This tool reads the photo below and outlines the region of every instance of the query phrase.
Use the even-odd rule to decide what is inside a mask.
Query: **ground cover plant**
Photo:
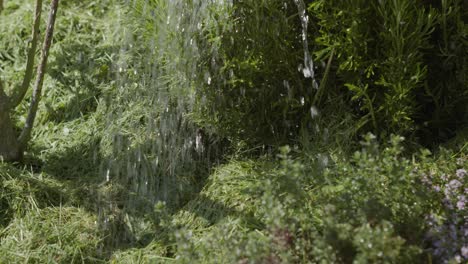
[[[56,13],[57,20],[44,78],[43,97],[38,109],[30,139],[21,162],[12,162],[0,151],[0,263],[465,263],[468,259],[468,225],[466,201],[468,186],[468,114],[466,2],[459,0],[306,1],[298,0],[230,1],[178,0],[62,0]],[[44,21],[37,12],[50,10],[47,4],[28,0],[0,1],[0,77],[8,87],[23,81],[23,74],[34,76],[34,44],[41,41],[40,33],[31,38],[30,26],[45,33]],[[8,115],[12,134],[17,135],[25,123],[32,92],[27,91],[15,111],[0,109],[0,115]],[[10,143],[0,130],[0,143]]]

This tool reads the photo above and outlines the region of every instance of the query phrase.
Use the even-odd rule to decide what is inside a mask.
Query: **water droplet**
[[[313,88],[317,90],[319,89],[319,86],[315,79],[313,79],[312,84]]]
[[[201,133],[197,133],[195,143],[195,148],[198,152],[202,152],[203,150],[202,137]]]
[[[314,106],[313,105],[310,109],[310,111],[312,119],[313,119],[319,115],[318,109]]]

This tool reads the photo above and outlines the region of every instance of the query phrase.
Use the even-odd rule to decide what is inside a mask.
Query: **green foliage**
[[[424,84],[424,91],[421,95],[422,99],[419,101],[421,105],[418,120],[425,122],[422,129],[425,143],[430,142],[437,138],[443,141],[448,139],[454,136],[455,129],[465,126],[468,119],[467,115],[468,85],[467,77],[468,67],[467,61],[468,31],[468,27],[466,23],[466,3],[458,0],[442,0],[437,5],[438,14],[436,27],[434,32],[431,37],[432,48],[425,54],[425,61],[428,66],[427,78]]]
[[[255,260],[273,258],[280,262],[303,262],[348,263],[353,261],[357,263],[414,263],[420,260],[424,246],[422,242],[427,229],[424,223],[424,216],[431,208],[433,201],[420,183],[420,176],[414,172],[414,167],[411,161],[402,156],[401,139],[395,136],[386,148],[379,147],[372,136],[367,136],[362,151],[356,152],[350,160],[338,160],[321,174],[319,162],[292,160],[287,156],[288,150],[284,149],[281,159],[281,167],[277,170],[270,170],[267,178],[261,188],[263,192],[261,209],[267,238],[258,247],[267,249],[260,257],[258,252],[245,256],[253,263],[263,263]]]
[[[355,153],[349,162],[337,163],[332,170],[326,172],[323,179],[327,184],[321,187],[321,192],[317,196],[320,204],[328,204],[322,215],[325,219],[321,232],[326,246],[333,246],[336,257],[344,261],[354,259],[360,263],[375,262],[411,262],[420,258],[425,228],[423,220],[424,214],[431,209],[431,198],[420,183],[418,174],[413,173],[413,166],[409,160],[401,156],[400,138],[393,137],[389,146],[381,150],[371,136],[367,136],[364,142],[364,150]],[[388,240],[382,243],[377,241],[369,241],[365,245],[369,247],[364,252],[363,247],[366,240],[374,232],[385,232]],[[357,237],[362,237],[358,240],[363,242],[357,243]],[[388,248],[391,244],[395,248]]]
[[[427,70],[427,66],[424,62],[424,53],[430,46],[429,38],[436,24],[436,15],[433,9],[425,6],[421,3],[414,4],[404,0],[368,2],[368,1],[353,0],[351,1],[317,1],[311,4],[310,10],[320,27],[320,33],[316,34],[318,44],[324,47],[315,54],[320,58],[326,54],[332,49],[336,50],[336,56],[338,85],[344,85],[351,91],[352,100],[356,102],[361,112],[361,116],[357,129],[370,129],[377,132],[389,132],[405,134],[415,130],[414,120],[421,104],[416,100],[416,95],[421,93]]]
[[[297,136],[302,123],[310,119],[309,114],[314,92],[309,81],[305,79],[297,69],[303,61],[304,50],[302,46],[300,20],[297,14],[297,7],[293,1],[235,1],[229,11],[228,18],[221,16],[215,25],[208,25],[203,28],[202,36],[198,36],[201,46],[206,50],[201,59],[200,66],[205,72],[200,74],[197,90],[198,114],[201,118],[202,125],[215,128],[218,133],[234,140],[244,139],[254,144],[270,144]]]
[[[247,263],[422,263],[429,257],[425,254],[426,246],[424,239],[429,227],[424,218],[430,212],[439,210],[441,201],[438,196],[428,191],[421,181],[420,168],[435,163],[429,156],[423,155],[417,158],[421,163],[405,158],[402,152],[401,138],[394,136],[387,145],[379,146],[373,136],[368,135],[362,143],[363,149],[353,155],[350,159],[336,158],[331,165],[324,167],[324,156],[312,159],[304,152],[294,159],[290,156],[298,153],[283,147],[277,165],[268,162],[262,164],[233,162],[220,168],[210,179],[206,189],[177,215],[169,230],[176,230],[173,240],[176,246],[176,259],[182,263],[216,263],[220,261]],[[453,168],[453,156],[442,158]],[[155,242],[150,248],[157,246],[160,242]]]

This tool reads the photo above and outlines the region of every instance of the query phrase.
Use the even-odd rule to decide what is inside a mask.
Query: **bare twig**
[[[35,18],[33,26],[31,45],[28,52],[26,68],[24,77],[21,85],[14,88],[10,97],[10,109],[12,109],[19,105],[23,99],[30,85],[32,79],[35,57],[39,35],[39,30],[40,22],[42,11],[42,0],[36,0]]]
[[[0,13],[3,11],[4,7],[4,3],[3,2],[5,1],[1,0],[0,1]]]
[[[59,1],[60,0],[52,0],[50,10],[45,37],[42,50],[42,55],[40,63],[37,70],[36,76],[36,80],[34,86],[32,98],[28,114],[25,125],[23,129],[19,138],[20,143],[22,148],[24,148],[29,140],[31,136],[31,132],[33,127],[38,107],[41,97],[45,71],[46,71],[47,61],[52,41],[54,28]]]

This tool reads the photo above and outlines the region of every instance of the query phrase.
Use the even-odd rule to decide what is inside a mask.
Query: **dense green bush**
[[[303,62],[304,53],[301,39],[302,27],[296,4],[292,1],[272,1],[235,1],[228,11],[229,20],[224,15],[217,19],[217,23],[207,24],[202,29],[198,44],[202,51],[200,59],[200,72],[196,84],[199,122],[204,126],[214,127],[217,132],[230,138],[242,138],[250,143],[271,144],[296,137],[300,129],[313,127],[311,120],[317,112],[316,107],[325,115],[336,114],[329,106],[339,103],[348,105],[356,117],[355,134],[371,131],[380,135],[398,134],[412,137],[422,143],[431,144],[437,140],[445,140],[454,135],[455,129],[466,124],[467,83],[466,78],[466,26],[463,22],[463,2],[455,0],[412,3],[406,0],[369,2],[360,0],[340,1],[314,1],[309,4],[309,49],[314,51],[314,62],[324,65],[316,69],[321,91],[317,93],[309,80],[296,70]]]
[[[350,1],[316,1],[310,5],[312,21],[319,25],[320,33],[313,32],[318,44],[316,55],[318,60],[335,50],[334,67],[336,74],[336,86],[343,93],[347,92],[340,87],[346,86],[350,92],[350,99],[354,102],[359,118],[357,130],[372,130],[378,133],[395,133],[423,137],[427,144],[429,140],[444,139],[453,134],[455,128],[467,122],[466,111],[467,94],[466,68],[466,26],[463,22],[463,1],[437,1],[413,3],[405,0],[371,2],[358,0]]]

